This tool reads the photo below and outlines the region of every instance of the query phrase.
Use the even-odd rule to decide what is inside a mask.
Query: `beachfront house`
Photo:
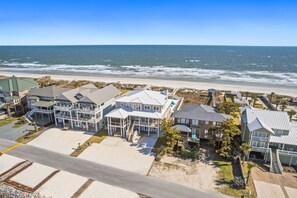
[[[50,87],[36,88],[31,88],[26,97],[27,101],[27,107],[29,111],[26,115],[26,116],[29,120],[33,121],[38,125],[45,125],[54,121],[54,110],[53,110],[55,103],[55,99],[61,94],[66,91],[71,90],[68,88],[64,88],[56,86],[48,86]]]
[[[230,116],[225,114],[219,113],[216,108],[210,106],[199,104],[185,104],[182,109],[177,111],[173,113],[174,121],[175,125],[172,127],[174,127],[181,131],[182,136],[185,141],[190,142],[197,143],[201,139],[208,139],[208,130],[210,126],[216,126],[217,124],[230,118]]]
[[[173,96],[169,96],[168,91],[160,92],[148,90],[135,90],[115,100],[116,104],[116,109],[112,111],[106,115],[108,124],[108,135],[118,135],[122,137],[129,138],[132,133],[144,133],[148,135],[155,134],[160,137],[161,123],[162,119],[170,117],[170,116],[177,106],[180,104],[181,100]]]
[[[242,140],[246,142],[251,146],[252,146],[252,150],[249,155],[250,158],[259,158],[271,162],[271,172],[281,173],[282,169],[282,164],[289,165],[297,165],[297,124],[294,122],[289,122],[288,116],[286,112],[273,111],[256,109],[249,109],[251,108],[243,110],[241,118],[242,122],[241,125],[242,135]]]
[[[13,76],[0,80],[0,103],[7,103],[15,105],[21,102],[22,100],[29,91],[32,88],[34,88],[38,87],[38,83],[31,78],[19,78],[15,76]]]
[[[88,131],[97,131],[104,127],[106,123],[105,119],[105,115],[109,112],[114,108],[114,101],[116,96],[119,95],[120,91],[112,85],[107,86],[101,89],[98,88],[92,84],[88,84],[78,88],[72,89],[64,92],[58,96],[55,100],[56,103],[53,108],[54,112],[55,124],[56,126],[60,126],[64,128],[79,128],[84,129]]]

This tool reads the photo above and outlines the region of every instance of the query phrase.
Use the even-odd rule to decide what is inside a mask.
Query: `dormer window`
[[[83,97],[83,95],[79,93],[76,95],[75,94],[75,98],[78,100],[82,99]]]

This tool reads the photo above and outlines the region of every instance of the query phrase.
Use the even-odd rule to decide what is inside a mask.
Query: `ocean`
[[[100,45],[96,46],[0,46],[0,71],[19,72],[24,72],[54,74],[63,74],[111,76],[170,79],[204,82],[210,82],[262,85],[266,85],[283,87],[297,87],[297,47],[252,47],[230,46],[176,46],[148,45],[144,46],[140,45]]]

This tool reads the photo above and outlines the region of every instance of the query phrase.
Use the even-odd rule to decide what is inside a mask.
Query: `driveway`
[[[266,167],[256,167],[252,169],[252,176],[254,180],[255,185],[258,197],[261,198],[269,197],[270,198],[280,198],[284,197],[295,198],[297,193],[297,174],[295,173],[288,173],[284,172],[283,174],[276,174],[268,172],[265,168]]]
[[[64,154],[69,155],[77,148],[79,143],[82,144],[92,136],[94,134],[89,132],[77,130],[69,130],[65,131],[60,128],[49,128],[36,138],[28,143],[30,145],[34,146],[48,150]]]
[[[27,124],[24,125],[18,128],[13,128],[15,122],[8,124],[1,127],[0,128],[0,138],[9,140],[14,141],[18,139],[20,137],[26,134],[30,130],[34,130],[34,127]]]
[[[145,175],[147,174],[154,160],[154,156],[151,152],[152,149],[157,140],[157,136],[144,136],[136,143],[138,144],[133,145],[129,142],[124,139],[117,137],[108,137],[103,140],[100,144],[93,144],[89,147],[81,154],[80,153],[79,158],[88,160],[108,166],[125,170]]]

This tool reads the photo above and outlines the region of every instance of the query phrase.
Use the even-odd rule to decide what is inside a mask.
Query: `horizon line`
[[[228,45],[230,44],[223,45],[217,44],[219,45],[213,44],[25,44],[23,45],[15,44],[1,45],[0,43],[0,47],[39,47],[62,46],[206,46],[225,47],[297,47],[297,45]]]

